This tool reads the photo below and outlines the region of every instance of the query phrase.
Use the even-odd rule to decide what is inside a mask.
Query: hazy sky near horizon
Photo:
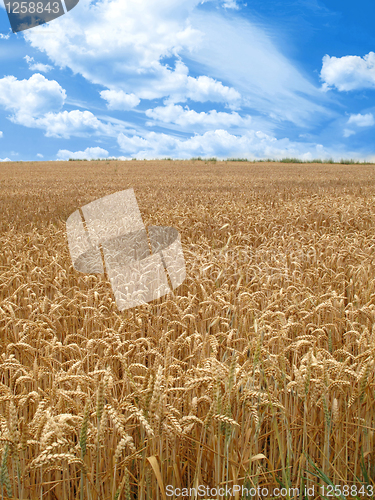
[[[71,158],[145,158],[238,157],[251,159],[297,157],[303,159],[347,159],[375,161],[375,38],[373,27],[375,16],[375,2],[371,0],[350,1],[344,0],[208,0],[83,0],[67,14],[47,24],[15,34],[11,32],[4,4],[0,1],[0,160],[63,160]]]

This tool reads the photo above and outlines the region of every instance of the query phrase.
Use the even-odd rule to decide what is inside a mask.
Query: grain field
[[[2,498],[29,500],[160,500],[194,497],[199,484],[208,490],[204,498],[224,498],[217,489],[236,486],[231,498],[291,498],[300,499],[327,498],[330,481],[341,488],[341,498],[370,498],[375,479],[375,379],[375,165],[354,165],[181,161],[80,161],[0,164],[0,487]],[[64,222],[74,210],[100,197],[133,187],[145,225],[172,226],[180,232],[188,276],[178,290],[151,303],[119,313],[105,275],[83,275],[72,268]],[[273,488],[299,488],[278,497]]]

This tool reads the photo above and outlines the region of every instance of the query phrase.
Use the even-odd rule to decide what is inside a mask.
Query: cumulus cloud
[[[241,97],[240,93],[232,87],[225,86],[220,82],[208,76],[200,76],[197,78],[188,77],[186,74],[186,91],[184,88],[187,97],[194,101],[201,102],[211,101],[214,102],[226,102],[234,107],[238,103]],[[177,93],[177,97],[171,95],[171,99],[177,100],[181,102],[185,100],[185,98]],[[180,62],[181,67],[184,66]]]
[[[232,109],[248,106],[278,122],[282,120],[290,120],[299,125],[304,125],[330,113],[316,102],[327,98],[310,82],[278,50],[271,35],[251,22],[238,16],[225,16],[225,9],[207,12],[198,8],[202,0],[165,0],[158,2],[151,0],[99,0],[94,3],[89,0],[82,0],[69,14],[54,21],[54,33],[50,34],[41,26],[25,32],[24,36],[34,48],[46,53],[54,64],[61,67],[68,67],[75,73],[81,74],[90,82],[143,99],[163,99],[167,104],[185,102],[189,99],[198,102],[220,102]],[[189,66],[200,69],[200,74],[193,76]],[[237,3],[233,0],[226,0],[225,5],[233,8]]]
[[[157,122],[168,123],[174,123],[186,129],[190,127],[193,128],[199,126],[207,128],[212,127],[211,128],[241,126],[249,126],[251,122],[251,117],[248,116],[243,118],[236,112],[229,113],[212,110],[208,112],[197,112],[193,110],[190,110],[188,106],[184,108],[180,105],[169,104],[169,105],[163,107],[159,106],[152,109],[146,110],[145,115]],[[152,125],[152,121],[146,124]]]
[[[0,80],[0,106],[13,113],[11,119],[16,123],[27,125],[37,117],[54,110],[59,110],[63,105],[66,98],[66,91],[54,80],[48,80],[43,75],[36,73],[28,79],[20,80],[13,76],[6,76]]]
[[[320,157],[324,154],[326,158],[333,156],[320,145],[292,142],[287,138],[279,140],[260,131],[249,130],[244,135],[234,135],[222,129],[208,131],[203,134],[183,139],[162,133],[149,132],[143,137],[138,135],[128,136],[122,133],[118,137],[118,143],[121,150],[129,156],[147,159],[169,157],[185,159],[198,156],[205,157],[216,157],[224,159],[231,157],[239,157],[251,159],[268,158],[281,159],[285,157],[296,157],[306,160]]]
[[[104,123],[96,118],[91,112],[87,111],[74,110],[69,112],[65,111],[57,113],[47,113],[42,117],[32,120],[27,126],[39,128],[45,130],[45,135],[48,137],[64,138],[69,139],[72,135],[75,136],[86,137],[92,135],[93,133],[107,135],[113,134],[113,130],[111,126]]]
[[[373,115],[372,113],[368,113],[364,115],[360,114],[352,114],[348,120],[347,124],[353,124],[359,127],[367,127],[372,126],[375,124],[375,120]]]
[[[24,58],[28,64],[28,68],[33,71],[43,72],[47,72],[54,68],[48,64],[38,63],[35,62],[33,57],[29,57],[27,54]]]
[[[344,56],[340,58],[327,56],[326,54],[323,58],[323,63],[320,76],[323,82],[323,89],[326,90],[335,87],[340,91],[349,91],[375,88],[375,52],[370,52],[362,58],[359,56]]]
[[[70,111],[59,111],[65,102],[67,92],[54,80],[49,80],[40,74],[34,74],[27,80],[18,80],[13,76],[7,76],[0,80],[0,106],[12,113],[8,118],[14,123],[31,128],[38,128],[44,130],[47,137],[68,138],[73,135],[84,137],[92,134],[99,135],[116,136],[115,127],[96,118],[94,114],[89,111],[74,110]]]
[[[135,107],[140,103],[140,99],[134,94],[128,94],[121,90],[120,91],[112,90],[105,90],[100,92],[101,98],[107,101],[107,105],[108,109],[113,110],[129,110]]]
[[[241,94],[232,87],[225,86],[219,81],[213,78],[203,75],[194,78],[189,75],[189,69],[181,60],[177,60],[173,71],[169,68],[157,62],[148,70],[136,70],[140,75],[137,82],[136,73],[129,77],[127,82],[122,83],[123,87],[133,80],[138,98],[133,93],[127,94],[123,91],[102,91],[101,96],[108,101],[111,106],[111,100],[114,106],[120,101],[128,103],[133,102],[140,98],[145,99],[150,99],[164,98],[167,103],[185,102],[188,99],[198,102],[218,102],[226,104],[232,108],[238,108],[241,98]],[[112,107],[112,109],[121,109]]]
[[[0,138],[4,137],[3,136],[3,132],[1,130],[0,132]]]
[[[3,159],[0,159],[0,162],[8,162],[13,161],[11,159],[7,158]]]
[[[227,0],[223,3],[223,7],[227,9],[232,9],[239,10],[240,7],[239,6],[236,2],[236,0]]]
[[[61,160],[69,160],[70,158],[75,159],[88,159],[86,160],[107,158],[110,154],[105,149],[98,147],[87,147],[84,151],[80,151],[72,152],[68,150],[59,150],[57,154],[57,158]]]
[[[188,19],[189,14],[194,7],[199,4],[201,0],[165,0],[156,3],[152,0],[130,0],[126,2],[119,0],[100,0],[94,4],[87,0],[81,0],[74,10],[54,21],[54,32],[51,36],[41,27],[25,32],[24,36],[36,48],[45,52],[56,65],[70,68],[76,73],[80,73],[91,82],[102,85],[110,89],[122,90],[128,94],[134,93],[141,98],[151,99],[171,96],[175,92],[185,94],[191,92],[203,97],[208,83],[215,89],[215,80],[204,81],[194,85],[194,78],[188,77],[184,68],[178,63],[174,69],[160,62],[161,58],[176,56],[182,47],[190,51],[197,47],[202,34],[191,26]]]

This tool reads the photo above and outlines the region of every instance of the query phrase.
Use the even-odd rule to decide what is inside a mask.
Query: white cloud
[[[0,138],[4,137],[3,136],[3,132],[1,130],[0,132]]]
[[[375,124],[375,120],[373,115],[372,113],[368,113],[364,115],[360,114],[352,114],[348,120],[347,124],[354,124],[358,126],[359,127],[365,127],[372,126]]]
[[[127,136],[121,132],[118,137],[118,143],[121,150],[127,155],[141,159],[147,159],[169,157],[177,158],[206,157],[216,157],[224,159],[232,157],[239,157],[251,159],[262,158],[268,158],[281,159],[287,157],[296,157],[306,160],[323,157],[328,158],[333,155],[324,149],[322,145],[317,145],[305,143],[292,142],[287,138],[279,140],[260,131],[249,130],[242,135],[234,135],[222,129],[208,131],[203,134],[184,139],[161,133],[149,132],[143,137],[135,135]]]
[[[375,52],[370,52],[362,58],[359,56],[344,56],[340,58],[327,56],[326,54],[323,58],[323,63],[320,76],[323,81],[323,89],[326,90],[335,86],[340,91],[344,91],[359,90],[368,88],[370,89],[375,88]]]
[[[290,120],[302,126],[311,123],[317,124],[317,118],[332,114],[315,102],[328,98],[301,74],[276,47],[272,35],[245,19],[235,15],[226,16],[224,8],[216,13],[203,11],[199,6],[202,0],[163,0],[159,3],[152,0],[97,0],[94,4],[88,0],[82,0],[69,14],[54,21],[54,34],[47,34],[42,26],[23,33],[33,47],[45,52],[55,65],[69,68],[75,73],[80,73],[90,82],[143,99],[163,98],[167,104],[184,102],[188,99],[200,102],[221,102],[233,109],[246,105],[277,122],[284,120]],[[187,65],[199,69],[200,76],[192,77]],[[228,0],[227,5],[234,5],[233,0]],[[173,58],[167,64],[164,58]]]
[[[251,111],[252,115],[261,113],[276,125],[282,121],[288,120],[300,126],[306,126],[311,123],[317,124],[322,119],[333,114],[322,105],[328,98],[300,73],[297,67],[283,55],[277,47],[271,33],[238,15],[224,16],[217,12],[205,12],[196,9],[191,16],[191,23],[205,34],[199,48],[190,55],[185,51],[181,51],[181,56],[193,58],[195,63],[204,68],[211,76],[234,88],[242,95],[241,107],[247,106],[258,113]]]
[[[177,124],[185,129],[199,126],[207,128],[211,127],[216,128],[220,127],[245,126],[249,126],[251,122],[251,117],[248,116],[243,118],[236,112],[229,113],[212,110],[208,112],[198,112],[191,110],[186,105],[185,110],[182,106],[170,104],[163,107],[159,106],[152,109],[146,110],[145,115],[157,122]],[[147,123],[152,126],[152,121]]]
[[[8,162],[13,161],[11,159],[7,158],[3,159],[0,159],[0,162]]]
[[[119,129],[125,128],[104,123],[89,111],[74,110],[70,111],[59,111],[63,105],[66,98],[66,92],[56,81],[46,79],[42,74],[34,74],[27,80],[18,80],[13,76],[7,76],[0,80],[0,106],[11,112],[9,119],[14,123],[33,128],[38,128],[44,130],[47,137],[68,138],[73,135],[84,137],[92,134],[116,136]]]
[[[84,151],[80,151],[72,152],[68,150],[59,150],[57,154],[57,158],[61,160],[69,160],[70,158],[75,159],[85,159],[89,160],[94,159],[107,158],[109,154],[105,149],[98,147],[87,147]]]
[[[145,151],[151,149],[155,149],[155,144],[148,140],[138,136],[129,137],[121,133],[118,137],[118,143],[122,151],[132,154],[133,153],[138,153],[139,150]],[[164,141],[169,143],[173,147],[175,140],[174,138],[165,134],[155,134],[154,132],[154,136],[150,136],[153,138],[158,135],[162,137]]]
[[[47,72],[54,68],[48,64],[38,63],[35,62],[33,57],[29,57],[27,54],[24,58],[28,64],[28,68],[33,71],[46,72]]]
[[[56,81],[46,79],[43,75],[36,73],[27,80],[18,80],[13,76],[6,76],[0,80],[0,106],[13,113],[11,117],[13,122],[28,126],[35,118],[53,110],[60,110],[66,98],[66,92]]]
[[[239,6],[236,2],[236,0],[227,0],[223,3],[223,7],[228,9],[232,9],[239,10],[240,7]]]
[[[343,132],[343,136],[346,138],[352,136],[350,135],[355,135],[356,132],[350,129],[346,129],[346,127]]]
[[[150,159],[170,157],[185,159],[193,157],[199,157],[206,158],[215,157],[219,159],[236,158],[245,158],[252,160],[268,158],[278,160],[285,158],[297,158],[307,161],[315,159],[327,160],[331,158],[335,161],[339,161],[343,158],[348,158],[357,161],[363,161],[374,162],[374,154],[369,154],[358,151],[349,151],[344,144],[334,149],[326,148],[321,144],[291,141],[287,138],[279,139],[260,131],[250,130],[241,135],[234,135],[222,129],[208,131],[201,135],[197,134],[192,137],[186,138],[175,137],[167,134],[151,132],[147,133],[142,137],[138,135],[128,136],[122,133],[118,137],[118,143],[121,150],[125,153],[127,158]]]
[[[80,73],[91,82],[102,85],[110,89],[122,90],[128,94],[135,93],[138,97],[148,99],[171,97],[185,100],[188,94],[196,95],[203,100],[209,91],[214,90],[215,98],[219,92],[221,101],[227,98],[231,99],[233,92],[211,78],[199,81],[187,75],[187,67],[178,62],[174,70],[159,61],[164,57],[177,56],[182,47],[189,51],[197,47],[203,34],[192,27],[188,19],[191,11],[201,0],[164,0],[157,2],[150,0],[130,0],[126,2],[122,0],[100,0],[94,4],[87,0],[81,0],[74,10],[54,21],[54,33],[50,35],[40,26],[23,34],[33,47],[45,52],[56,65],[70,68],[76,73]]]
[[[100,92],[101,98],[107,101],[107,105],[108,109],[113,110],[129,110],[135,107],[140,103],[140,99],[134,94],[126,94],[123,90],[118,91],[114,90],[105,90]]]
[[[65,138],[68,139],[71,135],[85,137],[92,135],[93,133],[107,135],[113,134],[113,130],[111,126],[105,124],[96,118],[91,112],[87,111],[74,110],[69,112],[65,111],[57,113],[47,113],[42,117],[31,120],[29,124],[23,123],[25,126],[40,128],[44,130],[47,137]]]
[[[225,86],[220,82],[212,78],[203,75],[197,78],[187,77],[186,88],[186,97],[187,97],[194,101],[201,102],[209,101],[216,102],[226,102],[234,106],[238,103],[241,97],[240,93],[232,87]],[[179,96],[178,101],[184,101],[183,96]]]
[[[45,156],[42,154],[38,153],[36,156],[39,158],[43,158]]]

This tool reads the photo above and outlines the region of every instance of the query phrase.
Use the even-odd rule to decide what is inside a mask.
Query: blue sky
[[[373,0],[347,1],[343,0],[222,0],[80,0],[79,4],[67,14],[47,24],[15,34],[11,33],[4,5],[0,4],[0,160],[63,160],[71,158],[146,158],[237,157],[253,159],[296,157],[303,159],[347,159],[375,161],[375,37],[373,27],[375,4]]]

